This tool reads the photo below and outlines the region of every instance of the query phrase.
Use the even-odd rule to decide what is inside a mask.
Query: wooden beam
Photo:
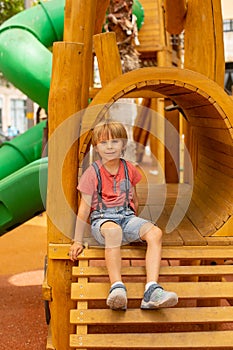
[[[80,77],[82,81],[81,100],[81,105],[82,109],[87,107],[88,103],[89,93],[90,79],[92,68],[92,41],[94,32],[95,24],[96,12],[97,0],[67,0],[65,10],[64,35],[64,41],[71,42],[84,43],[82,70],[82,76]]]
[[[49,148],[48,181],[47,204],[48,226],[48,242],[58,242],[62,243],[70,242],[73,233],[75,222],[75,215],[77,207],[76,191],[77,171],[78,167],[77,146],[77,140],[79,128],[79,119],[70,117],[81,108],[80,92],[81,88],[83,45],[75,43],[59,42],[54,44],[53,53],[53,60],[52,75],[49,99],[49,107],[48,111],[49,117]],[[52,292],[52,303],[50,301],[52,341],[56,349],[63,350],[67,350],[69,342],[68,338],[72,328],[69,323],[69,309],[75,305],[67,296],[72,279],[71,275],[72,265],[71,261],[57,261],[49,260],[48,275],[48,283]]]
[[[165,27],[167,31],[171,34],[179,34],[183,31],[185,22],[185,18],[187,9],[187,1],[185,0],[165,0],[164,2],[165,16]]]
[[[98,34],[93,37],[94,43],[94,48],[96,55],[98,63],[101,82],[102,86],[104,86],[112,80],[116,78],[122,74],[122,70],[120,57],[119,52],[116,41],[116,36],[114,32],[106,32],[108,33]]]
[[[96,12],[95,21],[95,27],[94,34],[97,34],[102,32],[102,28],[104,23],[105,23],[106,16],[106,12],[110,2],[110,0],[97,0]]]
[[[185,54],[184,67],[191,70],[202,73],[209,78],[217,82],[222,88],[224,85],[224,55],[223,36],[222,25],[221,0],[188,0],[188,7],[185,24]]]

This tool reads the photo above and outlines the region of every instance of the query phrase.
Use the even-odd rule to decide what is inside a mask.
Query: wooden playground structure
[[[101,33],[109,0],[66,0],[65,12],[64,41],[55,43],[53,49],[53,67],[49,101],[49,155],[47,204],[48,224],[48,266],[43,286],[43,298],[48,302],[51,315],[47,345],[47,350],[93,349],[232,349],[233,339],[233,262],[233,99],[224,92],[224,65],[221,8],[220,0],[171,0],[141,0],[145,13],[145,24],[139,32],[139,50],[143,62],[156,62],[156,66],[149,66],[123,74],[114,32]],[[146,177],[138,189],[140,209],[144,216],[155,220],[164,231],[162,264],[160,273],[162,286],[178,293],[180,303],[174,308],[144,312],[138,307],[143,293],[145,270],[142,262],[145,251],[144,246],[122,246],[123,265],[122,272],[128,290],[129,306],[127,312],[115,312],[106,308],[105,301],[110,287],[104,262],[104,251],[96,246],[87,232],[86,246],[76,265],[69,260],[68,253],[73,234],[78,203],[77,180],[88,163],[90,147],[91,130],[97,121],[106,118],[112,105],[122,98],[146,101],[148,106],[164,116],[164,121],[154,122],[149,130],[151,151],[157,159],[163,170],[166,184],[149,183]],[[174,161],[167,150],[175,148],[175,156],[180,152],[177,140],[172,140],[166,127],[165,119],[171,123],[179,134],[183,133],[190,160],[184,159],[183,183],[179,183],[179,157]],[[184,67],[170,44],[169,37],[185,31],[184,47]],[[93,87],[93,48],[98,61],[102,88]],[[164,111],[165,104],[179,106],[172,112]],[[182,207],[183,199],[191,196],[187,208]],[[160,192],[166,188],[165,200]],[[140,125],[142,116],[137,116]],[[88,98],[93,99],[88,106]]]

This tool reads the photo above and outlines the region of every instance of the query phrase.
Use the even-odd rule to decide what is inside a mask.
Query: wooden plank
[[[97,0],[76,1],[75,7],[73,0],[68,0],[65,9],[64,34],[64,41],[71,43],[83,43],[83,60],[81,68],[83,74],[81,76],[78,80],[80,81],[81,85],[81,105],[82,109],[88,107],[89,90],[90,80],[92,69],[92,40],[95,28],[95,20],[97,4]],[[76,75],[74,71],[73,76],[75,80]],[[73,65],[70,64],[72,68],[71,69],[72,71]],[[64,69],[65,66],[60,65]],[[102,15],[100,12],[100,18]]]
[[[223,221],[226,221],[233,212],[233,203],[229,202],[230,201],[225,200],[225,196],[220,195],[218,189],[218,185],[220,184],[216,184],[216,180],[214,184],[208,177],[208,174],[201,172],[198,171],[196,178],[196,184],[200,184],[200,188],[204,189],[203,190],[203,195],[205,192],[207,196],[208,194],[209,201],[218,208],[218,212],[222,215],[223,219]],[[225,185],[227,188],[225,189],[229,191],[230,193],[229,188],[226,183]]]
[[[206,240],[200,233],[193,225],[187,216],[184,216],[183,220],[181,222],[178,226],[177,229],[181,238],[186,246],[193,246],[197,245],[204,246],[207,244]]]
[[[197,127],[209,128],[222,129],[230,129],[231,126],[226,123],[224,119],[215,119],[208,116],[198,117],[191,117],[189,116],[188,118],[190,123],[194,126]]]
[[[48,330],[48,334],[46,344],[46,350],[56,350],[53,344],[52,339],[51,326],[49,323]]]
[[[230,237],[226,237],[218,236],[218,230],[216,233],[216,236],[206,237],[207,244],[211,246],[218,245],[222,245],[224,247],[225,245],[229,245],[233,244],[233,239]],[[233,230],[232,228],[232,233],[228,232],[228,236],[233,236]]]
[[[142,4],[144,11],[144,23],[138,34],[140,45],[136,47],[139,52],[152,51],[156,51],[160,46],[164,46],[164,43],[161,37],[161,31],[163,27],[163,20],[159,10],[159,3],[154,1],[147,1],[143,0]]]
[[[127,312],[116,312],[109,309],[100,309],[78,310],[71,310],[70,317],[70,322],[73,324],[90,324],[88,325],[96,324],[100,325],[129,324],[159,324],[182,324],[187,323],[191,324],[200,323],[219,323],[232,322],[233,318],[233,307],[220,307],[216,308],[208,307],[195,308],[189,307],[187,313],[187,308],[176,308],[175,311],[171,308],[156,310],[152,310],[149,312],[137,309],[128,309]]]
[[[192,92],[181,95],[180,94],[174,95],[176,94],[172,94],[172,99],[176,101],[179,106],[184,109],[185,109],[191,106],[195,107],[200,106],[206,106],[208,103],[206,99],[196,91],[192,91]]]
[[[233,168],[233,156],[230,156],[219,152],[211,151],[204,149],[200,149],[200,154],[204,157],[207,158],[213,162],[213,164],[216,163],[215,168],[220,164],[224,167],[229,168],[231,168],[228,170],[231,171],[230,169]],[[205,164],[205,159],[203,158],[204,162],[202,163],[200,165],[200,169],[201,168],[205,171],[203,168],[203,163]],[[226,187],[226,184],[224,184],[224,187]],[[230,180],[232,181],[231,177]],[[213,179],[212,182],[213,184]],[[206,167],[205,168],[206,170]]]
[[[203,265],[200,266],[161,266],[159,274],[161,276],[200,276],[233,275],[233,265],[209,265],[211,266]],[[72,271],[72,275],[76,277],[80,276],[85,277],[108,276],[108,272],[106,266],[95,266],[81,267],[75,266]],[[145,276],[146,272],[144,266],[128,266],[126,267],[122,267],[121,272],[123,276]]]
[[[223,222],[227,221],[229,217],[228,209],[224,204],[222,201],[221,196],[219,199],[219,196],[214,192],[216,186],[207,185],[200,179],[204,179],[205,173],[201,173],[203,174],[199,174],[199,178],[197,175],[195,182],[195,187],[197,192],[198,190],[200,194],[199,198],[204,204],[204,205],[208,207],[208,210],[214,214],[216,218],[216,222],[220,221],[220,226],[216,224],[217,228],[222,226]],[[211,222],[214,224],[214,221]]]
[[[158,68],[144,68],[136,71],[132,71],[128,74],[123,75],[118,79],[111,82],[106,88],[101,90],[100,92],[92,102],[91,106],[100,104],[107,101],[111,98],[121,90],[127,90],[127,87],[143,80],[143,81],[161,79],[161,75],[164,79],[182,81],[188,84],[194,85],[204,91],[208,95],[213,97],[213,101],[218,101],[218,105],[223,109],[225,115],[227,115],[230,122],[232,121],[232,100],[224,92],[219,86],[212,81],[202,76],[195,72],[190,71],[183,69],[182,70],[168,67],[162,67]],[[179,100],[181,108],[182,106],[182,99]],[[84,127],[85,125],[85,118],[84,119]]]
[[[205,136],[199,136],[198,141],[200,146],[204,147],[208,147],[209,145],[209,148],[228,155],[233,156],[233,145],[228,145],[224,143],[209,138],[209,139]]]
[[[82,335],[86,335],[88,332],[88,328],[86,324],[83,324],[76,327],[76,333]],[[82,310],[88,310],[88,305],[87,301],[79,300],[77,303],[77,311]],[[82,284],[87,286],[88,280],[88,278],[84,276],[79,276],[78,279],[78,283]],[[88,261],[86,260],[84,260],[79,262],[81,268],[86,268],[88,265]]]
[[[114,32],[109,32],[105,33],[94,35],[93,39],[94,47],[96,55],[98,62],[99,69],[101,81],[102,86],[104,86],[112,80],[122,74],[122,70],[120,56],[116,41],[116,36]]]
[[[224,220],[223,218],[224,214],[221,209],[218,205],[219,204],[216,200],[216,198],[210,198],[209,193],[207,186],[200,186],[197,180],[195,182],[192,199],[192,202],[196,203],[196,204],[200,209],[203,213],[204,218],[208,223],[208,221],[217,228],[222,226],[221,225],[223,224]],[[210,186],[209,190],[214,190]],[[229,214],[226,214],[225,218],[227,218]]]
[[[188,114],[191,118],[195,118],[195,117],[199,118],[203,117],[206,118],[206,116],[213,119],[220,119],[220,117],[217,109],[211,104],[207,101],[206,102],[204,105],[198,106],[194,106],[190,105],[185,108],[185,109],[188,113]]]
[[[223,44],[222,27],[221,2],[213,0],[204,2],[199,0],[194,3],[188,4],[188,8],[185,20],[185,47],[186,47],[184,64],[185,68],[199,72],[211,79],[217,81],[220,86],[223,87],[224,77],[224,68],[222,64],[224,61],[224,53]],[[205,17],[201,16],[204,12]]]
[[[97,0],[96,12],[95,19],[95,28],[94,32],[95,34],[103,32],[102,31],[103,23],[105,22],[106,16],[106,12],[109,5],[110,0]]]
[[[204,198],[199,195],[200,194],[194,192],[193,195],[192,199],[192,203],[195,203],[196,207],[198,207],[203,214],[202,222],[201,226],[200,231],[204,236],[208,236],[212,234],[209,231],[209,224],[210,224],[215,227],[215,231],[223,225],[224,221],[222,218],[209,207]],[[199,224],[198,229],[200,226]]]
[[[163,233],[162,243],[163,247],[166,246],[181,246],[185,243],[184,242],[178,230],[174,230],[171,232],[167,233]]]
[[[84,48],[82,44],[63,42],[56,42],[53,46],[53,61],[52,76],[49,99],[49,146],[48,181],[47,206],[48,222],[48,231],[47,236],[48,242],[70,242],[73,232],[75,217],[74,213],[77,211],[77,195],[75,190],[77,179],[78,159],[77,154],[80,118],[76,114],[76,118],[70,118],[81,109],[81,89],[85,89],[89,87],[82,85],[82,68],[83,52]],[[74,307],[73,303],[67,296],[67,290],[71,281],[71,272],[73,264],[71,261],[49,261],[49,267],[47,271],[47,281],[52,290],[52,301],[50,302],[51,320],[52,340],[55,348],[59,345],[61,350],[67,349],[69,341],[68,339],[71,328],[69,324],[69,309]],[[63,276],[63,272],[67,278],[58,278],[58,275]],[[60,316],[61,312],[63,316],[61,320]]]
[[[166,200],[166,203],[174,204],[176,200],[177,189],[177,185],[158,184],[151,182],[146,183],[148,184],[143,184],[143,183],[137,186],[137,191],[140,204],[141,205],[147,205],[151,206],[151,205],[159,207],[163,207]],[[184,186],[184,191],[187,187],[185,184]]]
[[[232,138],[230,133],[228,128],[227,127],[224,129],[214,129],[208,128],[208,136],[207,133],[207,132],[205,128],[201,129],[203,128],[194,127],[197,133],[198,134],[202,136],[206,136],[211,139],[217,140],[223,143],[230,145],[232,145]]]
[[[165,14],[165,18],[166,30],[171,34],[179,34],[183,31],[185,23],[185,17],[187,9],[187,4],[185,0],[179,1],[181,0],[173,0],[173,2],[165,0],[164,4]]]
[[[166,233],[165,229],[167,224],[169,220],[170,215],[168,213],[166,209],[164,209],[156,222],[160,228],[164,231],[163,234],[163,246],[179,246],[183,245],[183,241],[179,234],[179,233],[175,228],[172,232]],[[157,217],[158,213],[156,206],[150,206],[149,208],[152,218],[153,218]],[[158,209],[161,211],[161,208]]]
[[[222,246],[215,246],[213,247],[205,246],[204,250],[202,246],[177,246],[171,247],[167,246],[162,249],[162,258],[165,259],[212,259],[216,258],[223,259],[232,259],[233,253],[233,247],[229,246],[224,246],[224,250]],[[50,243],[48,247],[48,257],[51,259],[69,259],[69,252],[70,244],[56,244]],[[122,250],[122,257],[125,259],[145,259],[145,247],[124,247]],[[79,256],[79,260],[86,259],[104,259],[104,248],[86,248]]]
[[[215,169],[219,171],[219,172],[224,174],[230,177],[232,181],[233,177],[233,169],[226,166],[209,158],[202,154],[199,155],[199,160],[203,165],[207,165],[207,166]]]
[[[184,348],[201,349],[205,348],[212,349],[232,349],[233,337],[233,331],[220,331],[218,332],[193,332],[173,333],[137,334],[139,333],[129,334],[90,334],[85,336],[73,335],[70,336],[70,343],[71,347],[80,348],[94,348],[92,349],[106,348],[125,349],[127,343],[127,348],[142,349],[151,349],[152,343],[154,349],[180,349]]]
[[[195,283],[187,282],[164,282],[160,284],[166,289],[164,290],[171,290],[177,293],[180,299],[208,299],[212,298],[216,299],[229,298],[233,298],[233,282],[193,282]],[[108,283],[88,283],[88,285],[79,283],[72,283],[71,288],[71,300],[105,300],[109,292],[110,284]],[[141,299],[144,293],[145,283],[136,283],[135,281],[132,283],[125,283],[127,290],[127,294],[129,299]]]
[[[206,218],[202,211],[201,211],[199,207],[194,201],[195,200],[191,200],[191,202],[187,211],[186,215],[192,223],[203,236],[206,236],[211,235],[216,232],[216,227],[208,220]]]
[[[201,169],[209,174],[209,176],[212,176],[216,182],[217,183],[222,187],[225,189],[227,188],[229,192],[229,189],[233,188],[233,178],[225,173],[220,171],[212,166],[211,167],[212,163],[208,164],[208,161],[205,159],[203,159],[204,161],[200,163],[200,169]]]

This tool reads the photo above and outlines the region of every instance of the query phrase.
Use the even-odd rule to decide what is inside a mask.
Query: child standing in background
[[[98,154],[100,159],[91,165],[83,174],[78,185],[78,189],[81,193],[81,199],[78,211],[74,239],[74,241],[70,249],[70,258],[73,262],[78,259],[78,255],[83,251],[83,236],[86,223],[90,214],[92,234],[98,243],[105,247],[105,260],[110,280],[111,286],[107,300],[107,305],[114,310],[126,310],[127,306],[127,291],[121,276],[121,245],[137,241],[144,242],[147,244],[145,261],[147,278],[144,295],[141,304],[141,309],[152,309],[164,307],[170,307],[176,305],[178,301],[177,293],[165,291],[158,283],[162,245],[162,231],[155,225],[151,222],[137,216],[138,202],[135,185],[141,180],[141,175],[134,165],[122,158],[127,144],[127,133],[123,124],[118,122],[110,121],[106,121],[97,125],[93,130],[92,141],[93,146]]]

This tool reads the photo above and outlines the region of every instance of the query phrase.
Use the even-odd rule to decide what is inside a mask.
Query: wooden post
[[[171,34],[180,34],[184,28],[185,18],[186,13],[187,9],[186,4],[187,0],[165,0],[164,2],[165,16],[165,27],[167,31]]]
[[[96,9],[97,5],[97,0],[67,0],[65,10],[64,37],[64,41],[73,42],[78,42],[84,44],[83,58],[83,64],[82,71],[83,73],[81,77],[82,81],[81,100],[81,109],[86,108],[88,104],[89,93],[90,79],[92,67],[92,42],[95,26]]]
[[[102,32],[102,28],[104,23],[105,23],[105,19],[108,6],[109,6],[110,0],[97,0],[96,12],[95,25],[95,30],[94,32],[95,34],[100,33]]]
[[[157,151],[158,163],[161,168],[162,169],[164,174],[161,174],[165,176],[165,121],[163,117],[164,115],[164,99],[162,98],[158,98],[156,103],[157,105],[157,111],[159,115],[159,116],[155,121],[155,129],[158,136],[157,137],[157,143],[156,148],[157,146]],[[162,181],[164,180],[162,175]]]
[[[213,80],[217,82],[220,86],[224,87],[224,57],[223,34],[222,25],[221,4],[221,0],[188,0],[188,7],[185,24],[185,56],[184,67],[201,73]]]
[[[106,32],[108,33],[98,34],[94,36],[94,47],[96,55],[98,62],[99,70],[101,81],[102,86],[104,86],[111,81],[117,77],[122,74],[122,70],[120,56],[116,41],[116,36],[114,32]]]
[[[179,154],[180,146],[179,123],[179,112],[176,110],[173,111],[165,112],[166,123],[165,124],[165,177],[167,183],[178,183],[179,181],[180,159]],[[169,99],[165,99],[165,106],[171,105],[171,101]],[[172,156],[169,150],[172,150]],[[175,129],[177,132],[175,135]]]
[[[83,74],[82,67],[83,45],[75,43],[58,42],[54,44],[53,55],[53,63],[48,112],[49,118],[49,154],[47,204],[48,226],[48,243],[68,243],[73,233],[77,207],[77,190],[76,192],[78,163],[77,150],[77,140],[79,132],[79,119],[70,116],[81,109],[81,98],[80,94]],[[72,277],[71,271],[73,263],[68,260],[54,260],[49,258],[48,265],[48,284],[51,288],[52,294],[52,298],[50,303],[52,340],[56,350],[69,350],[69,335],[73,330],[70,325],[69,318],[69,310],[74,307],[74,303],[70,298],[70,288]]]

